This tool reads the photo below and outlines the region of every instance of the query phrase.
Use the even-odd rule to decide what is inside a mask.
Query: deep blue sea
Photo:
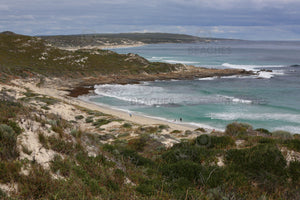
[[[145,82],[135,85],[102,85],[96,86],[96,96],[90,97],[91,101],[112,106],[116,108],[173,121],[182,118],[184,123],[192,123],[204,127],[224,130],[227,124],[236,121],[249,123],[255,128],[265,128],[271,131],[278,130],[285,130],[295,133],[300,133],[300,41],[281,42],[277,41],[217,41],[219,42],[188,44],[156,44],[130,48],[112,49],[119,53],[135,53],[146,58],[151,61],[174,63],[181,63],[189,65],[202,66],[212,68],[243,68],[249,70],[258,71],[262,69],[269,70],[258,72],[258,75],[247,77],[216,77],[182,81],[165,81]]]

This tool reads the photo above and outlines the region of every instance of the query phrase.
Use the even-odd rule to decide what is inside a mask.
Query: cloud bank
[[[45,1],[41,0],[16,0],[12,1],[4,0],[0,0],[0,29],[14,31],[18,33],[34,35],[59,34],[72,34],[106,32],[141,32],[146,31],[183,33],[202,36],[220,37],[248,39],[300,39],[300,16],[298,11],[300,8],[300,2],[296,0],[184,0],[155,0],[149,1],[139,0],[103,0],[99,1],[93,0],[60,0]]]

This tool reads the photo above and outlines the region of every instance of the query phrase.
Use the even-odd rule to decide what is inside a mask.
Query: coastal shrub
[[[0,198],[6,198],[7,196],[5,192],[4,193],[0,187]]]
[[[199,128],[195,129],[195,131],[205,132],[207,131],[203,128]]]
[[[97,128],[101,127],[103,125],[107,124],[111,122],[111,120],[104,119],[100,118],[102,119],[97,119],[94,123],[93,121],[93,126],[95,126]]]
[[[145,127],[140,127],[138,131],[141,133],[148,133],[146,134],[157,133],[159,131],[158,127],[154,126],[149,126]]]
[[[0,114],[1,112],[0,119],[0,123],[3,122],[7,122],[9,118],[10,119],[16,117],[17,114],[22,111],[23,106],[19,103],[17,102],[1,100],[0,98]]]
[[[204,134],[206,135],[201,135],[196,138],[195,140],[195,144],[198,145],[208,148],[212,148],[219,149],[231,147],[235,145],[235,141],[229,136],[211,136]]]
[[[53,98],[49,98],[49,97],[44,96],[42,97],[35,97],[35,100],[45,103],[48,105],[53,105],[59,102],[58,101],[58,100]]]
[[[240,123],[234,122],[235,123],[228,124],[226,127],[225,133],[228,135],[232,136],[236,136],[245,135],[249,132],[248,131],[252,130],[252,126],[248,124],[244,123]]]
[[[223,174],[223,170],[220,168],[215,166],[208,167],[210,166],[203,166],[197,163],[191,161],[185,160],[183,160],[176,163],[168,164],[162,166],[161,168],[162,174],[168,178],[172,183],[177,181],[175,180],[186,180],[188,181],[187,185],[200,185],[212,188],[216,187],[224,182]]]
[[[61,138],[64,134],[64,131],[62,127],[58,126],[54,126],[56,125],[52,126],[51,128],[54,132],[58,133]]]
[[[126,148],[122,150],[121,149],[120,153],[124,158],[128,160],[132,163],[138,166],[149,166],[153,165],[153,161],[149,159],[139,155],[135,150],[126,149]]]
[[[210,144],[209,148],[213,148],[220,149],[231,147],[235,145],[235,142],[231,137],[227,136],[218,136],[220,137],[215,136],[211,136],[211,146]]]
[[[92,123],[94,121],[92,116],[90,116],[86,118],[85,122],[88,123]]]
[[[108,144],[104,144],[102,147],[103,150],[106,151],[111,152],[111,153],[117,148],[115,146]]]
[[[75,118],[76,120],[80,120],[84,118],[84,116],[82,115],[79,115],[75,116]]]
[[[174,179],[183,178],[184,178],[191,182],[197,181],[199,177],[199,173],[202,169],[202,167],[201,165],[188,160],[182,160],[180,161],[175,163],[163,165],[161,169],[163,175],[167,177],[172,180]]]
[[[300,140],[298,139],[291,139],[283,141],[283,144],[288,148],[292,150],[300,152]]]
[[[272,138],[269,138],[263,137],[258,139],[258,143],[265,144],[272,144],[276,143],[276,140]]]
[[[155,191],[156,192],[152,184],[150,184],[147,182],[145,183],[143,183],[137,186],[136,191],[145,196],[149,196],[154,195]]]
[[[175,134],[182,133],[182,131],[178,130],[174,130],[170,133],[172,134]]]
[[[291,161],[288,168],[288,172],[289,176],[292,180],[294,184],[296,184],[300,185],[300,162],[298,161]]]
[[[123,126],[125,128],[132,128],[132,124],[128,123],[124,123]]]
[[[12,161],[0,161],[0,183],[7,183],[9,182],[18,180],[18,179],[20,175],[19,175],[21,168],[22,164],[16,161],[10,162]]]
[[[30,171],[28,176],[22,176],[20,181],[19,182],[18,186],[19,192],[18,197],[24,199],[42,199],[50,195],[51,191],[52,193],[53,191],[56,186],[55,182],[52,179],[52,177],[50,173],[46,170],[41,167],[42,166],[33,165],[31,170]]]
[[[44,148],[48,149],[49,148],[48,145],[48,141],[44,134],[42,133],[44,132],[39,131],[38,133],[38,137],[39,141],[42,145]]]
[[[30,155],[32,154],[32,150],[31,152],[26,146],[22,145],[22,150],[25,154]]]
[[[40,107],[42,108],[40,109],[49,110],[51,109],[47,106],[45,105]]]
[[[140,152],[144,150],[144,146],[145,147],[148,140],[150,139],[148,135],[145,135],[141,136],[141,137],[129,140],[128,143],[129,148],[134,149],[132,150],[138,151]]]
[[[273,132],[272,131],[272,136],[275,137],[283,139],[291,139],[292,137],[291,133],[286,131],[278,130]]]
[[[20,126],[15,121],[9,120],[6,124],[12,128],[17,135],[21,134],[23,130],[22,131],[22,127],[21,129]]]
[[[286,161],[280,151],[275,145],[265,144],[261,144],[256,146],[249,149],[233,149],[228,151],[226,155],[225,163],[229,168],[231,172],[228,174],[238,172],[245,175],[249,180],[254,181],[263,187],[268,192],[274,192],[274,190],[286,180],[286,171],[285,169],[286,165]]]
[[[52,172],[57,173],[60,175],[67,177],[70,175],[71,169],[73,165],[68,159],[63,159],[59,156],[57,154],[51,162],[50,167],[52,171]]]
[[[5,160],[17,158],[18,154],[16,147],[17,145],[17,138],[18,134],[13,130],[13,128],[5,124],[0,124],[0,156],[1,160]]]
[[[77,138],[81,138],[82,134],[82,131],[81,130],[73,129],[73,131],[72,129],[70,133],[73,137]]]
[[[258,173],[260,171],[264,171],[272,173],[279,175],[283,175],[285,166],[286,166],[286,162],[283,156],[280,151],[275,145],[265,144],[261,144],[256,146],[249,149],[245,149],[237,150],[238,149],[229,150],[226,155],[226,159],[231,165],[236,166],[236,169],[240,170],[244,170],[253,173]],[[261,169],[259,171],[257,169]]]
[[[168,129],[171,128],[167,125],[159,125],[158,128],[161,130]]]
[[[192,161],[198,163],[209,163],[214,161],[217,152],[215,150],[209,149],[202,147],[190,145],[186,144],[188,145],[180,146],[175,146],[166,152],[162,154],[162,158],[165,162],[170,163],[175,163],[181,160],[187,160]]]
[[[271,131],[270,133],[269,130],[263,128],[259,128],[254,130],[267,135],[272,135]]]
[[[57,139],[56,137],[52,136],[50,137],[48,137],[48,141],[52,150],[56,151],[60,153],[67,154],[71,154],[74,150],[73,143],[71,142],[66,141],[62,139]]]

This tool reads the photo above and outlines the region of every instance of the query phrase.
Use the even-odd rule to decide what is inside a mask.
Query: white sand
[[[166,121],[145,116],[135,114],[130,117],[128,112],[117,110],[107,106],[96,105],[96,104],[78,99],[79,98],[74,98],[66,96],[67,92],[56,89],[54,85],[47,85],[48,87],[41,88],[37,87],[34,80],[29,80],[25,82],[23,80],[20,79],[12,81],[17,85],[29,88],[31,90],[36,93],[59,99],[68,103],[86,108],[91,110],[95,110],[107,114],[123,119],[123,120],[132,122],[137,124],[144,125],[167,125],[173,130],[183,130],[181,131],[189,130],[193,130],[199,127],[193,125],[181,123],[174,123]],[[62,112],[63,107],[61,107],[57,110],[57,114],[58,113]]]

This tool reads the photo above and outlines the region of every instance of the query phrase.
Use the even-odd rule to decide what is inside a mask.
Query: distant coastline
[[[98,45],[96,46],[92,45],[81,47],[82,46],[66,47],[57,47],[60,49],[70,51],[76,51],[82,49],[88,50],[95,49],[102,49],[104,50],[109,49],[126,48],[138,47],[148,45],[144,43],[133,43],[131,44],[125,44],[119,45],[121,44],[116,44]]]

